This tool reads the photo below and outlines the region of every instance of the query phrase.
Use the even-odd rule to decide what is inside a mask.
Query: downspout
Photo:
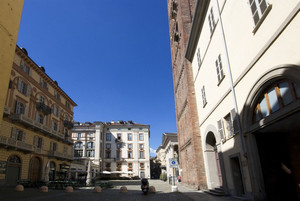
[[[224,30],[223,26],[222,21],[220,10],[218,0],[216,0],[217,7],[219,20],[220,26],[221,31],[222,35],[223,44],[225,52],[226,61],[229,74],[230,87],[232,92],[233,99],[235,112],[236,114],[238,130],[239,131],[241,144],[243,155],[246,159],[247,157],[247,151],[246,153],[244,142],[242,133],[242,129],[239,115],[237,103],[235,91],[233,82],[231,70],[229,58],[226,41],[225,38]]]

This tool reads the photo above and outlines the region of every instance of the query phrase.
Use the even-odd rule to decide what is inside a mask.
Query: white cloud
[[[156,150],[150,147],[150,156],[156,156]]]

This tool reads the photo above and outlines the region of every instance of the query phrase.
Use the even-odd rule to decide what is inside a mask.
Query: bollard
[[[150,186],[149,189],[149,193],[156,193],[156,190],[154,186]]]
[[[67,186],[65,190],[65,191],[69,193],[73,192],[73,187],[71,186]]]
[[[16,187],[16,191],[20,192],[24,191],[24,186],[22,185],[17,185]]]
[[[123,186],[120,188],[120,192],[125,193],[127,192],[127,187]]]
[[[48,192],[48,187],[46,186],[41,186],[40,188],[40,192]]]
[[[96,186],[94,189],[95,194],[96,193],[100,193],[102,190],[100,186]]]

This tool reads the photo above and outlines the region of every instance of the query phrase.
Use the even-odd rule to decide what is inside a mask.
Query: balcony
[[[13,114],[12,117],[11,116],[13,122],[17,122],[23,124],[24,126],[32,128],[34,130],[38,131],[47,135],[50,137],[54,137],[58,139],[58,140],[62,140],[68,143],[69,144],[73,144],[73,141],[69,139],[65,139],[65,136],[61,133],[48,127],[48,126],[42,124],[30,118],[23,114]]]
[[[73,160],[73,156],[66,153],[62,153],[57,151],[49,151],[48,153],[49,157],[53,157],[58,159],[67,160]]]
[[[64,122],[64,126],[68,128],[68,129],[72,129],[74,125],[73,124],[71,121],[65,120]]]
[[[10,115],[10,108],[6,106],[4,108],[4,115],[6,116]]]
[[[0,145],[4,145],[4,146],[12,148],[18,150],[26,152],[33,152],[34,150],[33,151],[33,146],[22,141],[20,141],[10,138],[4,136],[0,136]]]
[[[65,137],[64,140],[64,142],[68,144],[73,145],[73,139],[70,137]]]
[[[126,160],[124,158],[120,158],[116,157],[118,158],[114,158],[114,161],[123,162]]]
[[[44,115],[48,115],[51,114],[51,110],[52,111],[50,107],[41,102],[38,102],[36,106],[36,108],[39,112],[40,111],[44,113]]]

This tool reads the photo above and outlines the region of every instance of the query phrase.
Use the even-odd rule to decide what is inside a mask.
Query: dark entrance
[[[39,158],[37,157],[33,157],[30,162],[30,174],[29,172],[30,176],[29,177],[31,182],[35,183],[40,181],[41,173],[41,163]]]
[[[49,177],[49,181],[54,181],[55,179],[55,171],[56,173],[55,163],[54,162],[50,162],[50,166]]]
[[[300,126],[298,120],[299,115],[295,114],[261,130],[255,134],[259,152],[267,197],[268,200],[286,200],[293,201],[299,199],[299,190],[297,194],[297,186],[300,180],[300,170],[299,146],[300,138],[299,132]]]
[[[20,178],[21,170],[21,161],[19,157],[15,155],[11,156],[10,156],[8,160],[6,176],[7,184],[10,186],[15,186]]]

